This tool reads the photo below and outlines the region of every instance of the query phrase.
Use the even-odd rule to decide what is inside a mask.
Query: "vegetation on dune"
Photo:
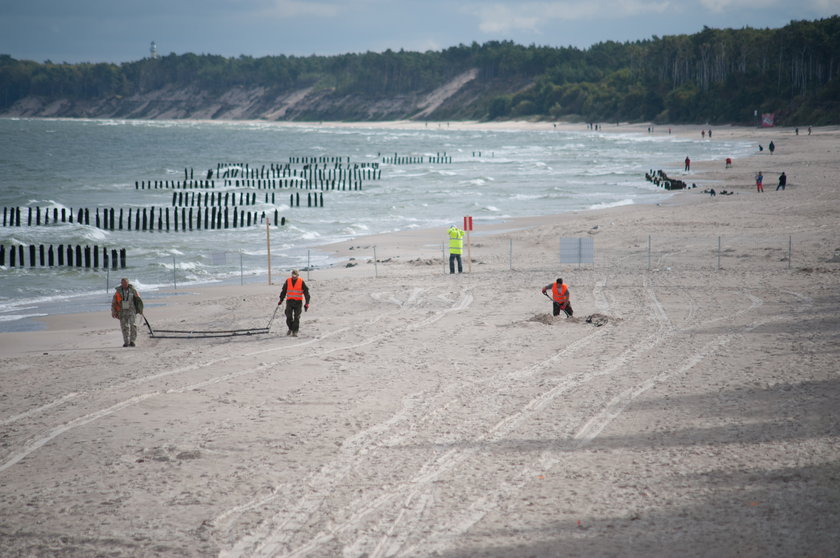
[[[0,54],[0,113],[9,111],[21,100],[34,97],[45,101],[94,102],[111,107],[110,115],[119,114],[121,104],[130,97],[169,91],[188,91],[214,100],[234,89],[260,90],[268,101],[306,89],[316,101],[277,116],[289,120],[350,120],[410,118],[419,113],[417,102],[465,72],[476,70],[475,76],[423,117],[434,119],[563,119],[595,122],[638,121],[685,123],[754,123],[755,113],[775,112],[777,123],[791,125],[840,124],[840,16],[812,21],[794,21],[781,29],[704,29],[697,34],[657,37],[637,42],[601,42],[587,49],[519,45],[509,42],[460,45],[440,51],[366,53],[304,57],[284,56],[227,58],[215,55],[175,54],[120,64],[94,63],[74,64],[17,60]],[[69,116],[94,116],[98,114],[74,114],[71,107]],[[389,100],[403,100],[387,109]]]

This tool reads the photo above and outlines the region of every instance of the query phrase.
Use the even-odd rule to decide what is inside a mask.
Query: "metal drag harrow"
[[[228,337],[256,335],[269,333],[272,321],[276,315],[278,306],[275,310],[267,326],[263,327],[226,330],[181,330],[159,329],[153,329],[145,315],[143,315],[144,322],[149,331],[150,337],[159,339],[166,338],[186,339],[203,338],[211,338]]]

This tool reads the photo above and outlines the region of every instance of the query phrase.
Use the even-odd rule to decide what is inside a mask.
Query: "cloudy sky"
[[[675,34],[692,34],[707,26],[715,28],[778,28],[794,20],[811,20],[840,14],[840,0],[563,0],[559,1],[473,0],[0,0],[0,53],[19,59],[60,62],[127,62],[147,57],[153,40],[159,54],[218,54],[226,57],[280,55],[326,55],[393,50],[424,51],[493,40],[509,40],[525,45],[586,47],[605,40],[626,41]]]

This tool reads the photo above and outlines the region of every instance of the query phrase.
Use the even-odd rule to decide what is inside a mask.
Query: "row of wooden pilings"
[[[288,164],[271,163],[267,169],[264,164],[258,169],[252,169],[247,163],[217,163],[215,175],[221,178],[234,178],[238,177],[255,179],[260,178],[277,178],[296,175],[297,169],[293,168],[291,164],[299,164],[304,165],[303,169],[322,168],[329,168],[331,163],[333,169],[345,169],[353,172],[353,177],[364,177],[361,171],[370,170],[378,170],[379,162],[370,162],[350,163],[349,157],[338,157],[321,156],[317,157],[290,157]],[[209,179],[213,177],[214,171],[209,169],[205,178]]]
[[[249,187],[268,190],[278,189],[293,188],[308,190],[324,190],[358,191],[363,189],[363,185],[362,181],[356,181],[348,183],[344,181],[309,178],[291,178],[289,179],[237,179],[225,181],[225,186],[236,187]]]
[[[218,195],[214,196],[210,193],[206,194],[203,198],[199,192],[197,198],[194,193],[191,200],[188,195],[184,196],[180,193],[173,193],[172,206],[183,207],[201,207],[203,202],[203,207],[227,207],[229,202],[228,193],[217,192]],[[313,193],[307,193],[307,207],[324,207],[323,193]],[[240,192],[239,205],[256,205],[256,193],[244,193]],[[300,207],[301,192],[290,193],[290,206],[295,207]],[[274,191],[270,196],[266,191],[264,202],[267,204],[275,204],[276,200]],[[231,197],[232,207],[236,207],[235,200],[235,193]]]
[[[350,181],[326,175],[320,176],[313,176],[303,175],[299,177],[272,179],[251,179],[247,178],[235,179],[224,179],[223,184],[227,187],[245,187],[265,190],[286,189],[296,188],[301,189],[339,190],[346,191],[358,191],[363,189],[363,181],[359,179]],[[135,181],[135,190],[169,189],[178,190],[199,190],[216,189],[216,185],[215,181],[200,181],[185,183],[174,181]]]
[[[225,207],[229,206],[256,205],[256,192],[239,192],[239,201],[237,205],[236,200],[236,192],[223,192],[219,191],[214,193],[208,192],[202,196],[202,192],[173,192],[171,205],[174,207],[189,207],[214,206]],[[267,191],[265,194],[265,203],[269,203],[269,195]],[[271,203],[275,203],[275,195],[271,192]]]
[[[215,180],[187,180],[183,181],[165,180],[150,180],[148,181],[135,181],[135,190],[160,189],[215,189]]]
[[[0,245],[0,266],[5,266],[8,258],[8,267],[26,267],[25,257],[28,253],[29,267],[68,267],[99,268],[106,269],[126,268],[126,249],[122,248],[118,250],[95,246],[67,245],[60,244],[54,249],[53,245],[36,245],[32,244],[27,246],[22,245],[5,247],[5,245]]]
[[[382,156],[382,162],[388,164],[422,164],[427,162],[431,164],[452,164],[452,157],[445,153],[437,153],[433,156],[413,155],[406,156],[395,153],[392,155],[386,156]]]
[[[123,208],[118,210],[111,208],[95,208],[92,222],[90,208],[79,209],[75,222],[81,224],[95,227],[106,230],[164,231],[169,232],[173,227],[175,232],[188,230],[242,228],[249,227],[265,221],[266,212],[244,211],[234,205],[232,213],[228,208],[207,207],[203,208],[173,208],[170,214],[170,208],[128,208],[127,215]],[[4,208],[3,226],[17,227],[21,226],[21,207]],[[73,210],[53,208],[53,223],[74,223]],[[28,218],[25,222],[29,226],[37,226],[42,225],[41,208],[28,207]],[[275,209],[273,217],[275,227],[285,225],[285,217],[279,217],[279,211]],[[45,208],[43,222],[45,226],[50,224],[50,210]],[[300,204],[300,193],[291,195],[290,204]],[[313,196],[309,195],[309,207],[314,206]]]
[[[247,187],[254,187],[258,189],[275,189],[292,188],[334,190],[363,190],[363,180],[379,180],[381,176],[381,169],[375,168],[347,169],[333,169],[327,168],[305,167],[298,172],[298,168],[287,174],[266,177],[254,176],[222,176],[224,186]],[[135,181],[135,190],[170,189],[180,190],[211,189],[216,189],[216,180],[188,180],[184,181],[164,180]]]

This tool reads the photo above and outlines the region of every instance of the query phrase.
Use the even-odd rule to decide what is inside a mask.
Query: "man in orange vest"
[[[285,310],[286,322],[288,328],[287,335],[297,337],[298,333],[301,310],[308,311],[310,299],[310,294],[307,286],[299,274],[298,270],[293,270],[290,277],[285,281],[279,299],[278,306],[282,305],[285,298],[286,302],[286,308]]]
[[[567,317],[571,317],[573,314],[573,310],[570,303],[570,293],[566,284],[564,284],[562,278],[558,278],[555,282],[548,285],[542,288],[542,292],[545,296],[547,289],[552,289],[553,313],[554,317],[558,316],[561,310],[564,311]]]

